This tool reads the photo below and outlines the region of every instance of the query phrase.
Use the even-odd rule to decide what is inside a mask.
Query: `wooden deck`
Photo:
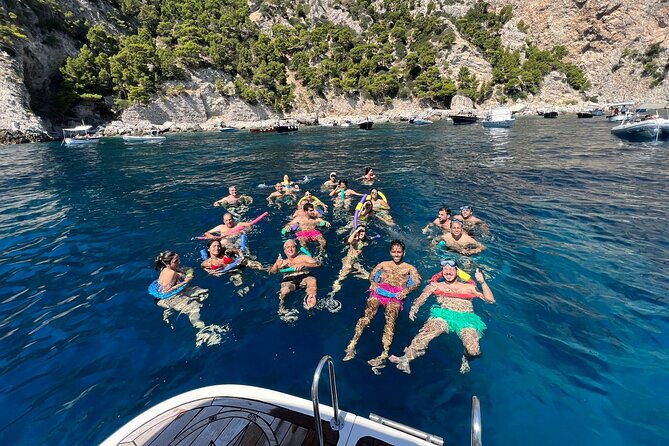
[[[190,402],[169,410],[151,420],[122,440],[119,444],[123,446],[157,445],[184,446],[219,446],[223,445],[276,446],[299,446],[318,445],[318,437],[312,417],[270,404],[243,398],[208,398]],[[332,430],[328,422],[322,421],[324,436],[326,445],[336,445],[339,439],[339,433]]]

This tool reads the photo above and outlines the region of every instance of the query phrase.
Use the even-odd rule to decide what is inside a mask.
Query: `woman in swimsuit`
[[[341,289],[341,283],[352,271],[355,268],[362,278],[368,278],[368,274],[364,269],[357,261],[362,252],[363,248],[368,245],[369,241],[366,231],[365,225],[359,224],[355,230],[347,238],[345,242],[348,247],[347,255],[342,260],[342,267],[337,278],[332,285],[332,291],[327,295],[331,300],[337,292]]]
[[[390,245],[391,261],[382,262],[375,267],[370,274],[370,295],[368,299],[364,314],[357,322],[354,335],[347,347],[344,361],[353,359],[356,353],[355,348],[360,337],[378,311],[380,307],[385,307],[385,324],[382,339],[383,351],[378,357],[368,361],[374,373],[378,374],[389,354],[389,349],[393,339],[396,320],[403,307],[404,301],[409,293],[419,287],[421,279],[419,274],[415,267],[403,261],[405,253],[405,244],[398,240],[393,240]]]
[[[383,222],[390,226],[394,226],[395,222],[389,212],[390,211],[390,207],[384,198],[382,198],[376,188],[372,188],[369,193],[369,199],[373,206],[373,212],[376,217]]]
[[[157,298],[156,304],[164,309],[163,318],[167,323],[171,314],[176,311],[187,315],[192,325],[199,330],[196,336],[196,346],[207,345],[214,345],[220,343],[221,338],[220,334],[227,329],[213,324],[207,326],[200,318],[200,310],[202,303],[208,296],[207,290],[197,287],[184,288],[193,278],[193,268],[184,269],[180,263],[180,256],[172,251],[164,251],[155,259],[155,269],[161,272],[157,282],[162,294],[166,295],[182,288],[178,293],[164,298]]]

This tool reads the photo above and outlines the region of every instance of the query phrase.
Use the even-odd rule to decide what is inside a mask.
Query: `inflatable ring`
[[[169,298],[176,295],[180,292],[185,288],[187,284],[185,284],[167,293],[161,293],[161,287],[156,279],[148,286],[148,291],[150,295],[160,300]]]

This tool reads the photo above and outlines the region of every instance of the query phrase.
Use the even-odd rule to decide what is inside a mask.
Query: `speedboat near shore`
[[[453,125],[459,125],[472,124],[477,123],[478,119],[477,115],[471,112],[466,113],[462,113],[450,116],[453,122]]]
[[[157,130],[152,130],[149,134],[136,136],[130,135],[124,135],[123,138],[124,142],[129,144],[146,143],[161,143],[165,141],[166,137],[159,135]]]
[[[371,413],[368,418],[339,410],[334,365],[330,356],[323,356],[314,373],[311,389],[311,401],[288,394],[258,387],[239,385],[220,385],[202,388],[181,394],[150,408],[127,423],[104,441],[101,446],[134,445],[173,445],[177,446],[197,444],[218,445],[311,445],[419,446],[444,445],[444,439]],[[480,403],[474,395],[472,402],[471,444],[481,445]],[[319,403],[319,383],[322,369],[327,363],[328,367],[332,408]]]
[[[499,107],[491,110],[485,115],[483,122],[483,126],[487,128],[510,128],[513,124],[515,122],[515,118],[513,117],[513,113],[510,108],[504,107]]]
[[[611,128],[611,133],[620,138],[630,141],[648,141],[669,140],[669,119],[660,118],[658,115],[651,115],[641,116],[637,114],[628,114],[621,124]]]

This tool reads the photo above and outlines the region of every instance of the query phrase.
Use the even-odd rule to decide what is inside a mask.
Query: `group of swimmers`
[[[320,189],[332,198],[334,208],[351,209],[354,198],[361,197],[351,221],[342,228],[350,233],[345,240],[347,252],[342,261],[342,267],[326,299],[332,312],[342,305],[333,298],[341,288],[342,281],[353,272],[357,277],[370,280],[369,297],[363,314],[356,324],[353,336],[345,350],[344,362],[356,356],[356,346],[362,334],[380,308],[384,307],[385,323],[382,338],[382,353],[368,362],[377,375],[389,359],[399,370],[409,373],[411,360],[424,355],[430,341],[444,333],[455,332],[461,339],[464,349],[461,367],[462,374],[469,370],[469,359],[480,355],[480,339],[487,325],[474,313],[473,300],[478,298],[493,304],[495,299],[481,271],[477,268],[474,274],[475,281],[452,258],[442,259],[440,271],[433,276],[409,310],[409,320],[415,321],[416,313],[432,294],[438,303],[432,306],[427,320],[401,356],[389,355],[396,322],[409,294],[420,287],[422,279],[417,269],[404,261],[406,246],[401,240],[393,240],[390,244],[390,260],[381,262],[368,273],[358,261],[363,249],[371,242],[367,230],[372,216],[389,227],[394,225],[387,198],[373,185],[378,179],[372,168],[366,168],[360,182],[372,188],[365,195],[349,188],[347,180],[337,178],[337,172],[332,172]],[[265,267],[247,254],[245,231],[266,214],[251,222],[237,222],[231,211],[242,206],[252,206],[253,198],[239,193],[235,186],[229,188],[229,195],[213,203],[227,208],[222,223],[207,231],[200,238],[209,242],[201,266],[211,274],[221,274],[247,266],[273,274],[282,273],[278,312],[282,319],[290,321],[296,311],[286,309],[286,297],[298,289],[306,290],[302,305],[308,310],[317,307],[317,281],[311,270],[320,266],[325,256],[326,240],[320,230],[332,226],[323,217],[329,207],[308,190],[300,197],[300,187],[286,176],[267,198],[269,206],[295,205],[296,209],[281,230],[282,235],[289,238],[282,244],[285,257],[279,254],[271,266]],[[199,320],[199,309],[207,291],[194,287],[187,287],[193,276],[193,271],[182,267],[178,254],[167,250],[156,258],[156,268],[161,274],[153,285],[157,303],[168,310],[187,313],[192,324],[199,329],[198,336],[200,343],[214,344],[220,339],[221,327],[205,324]],[[453,251],[465,256],[479,254],[486,248],[473,237],[474,233],[488,233],[487,225],[474,215],[471,206],[463,206],[456,216],[445,206],[440,208],[437,218],[423,229],[423,233],[436,232],[432,242],[436,249]],[[313,243],[317,243],[317,254],[312,255],[308,247]]]

